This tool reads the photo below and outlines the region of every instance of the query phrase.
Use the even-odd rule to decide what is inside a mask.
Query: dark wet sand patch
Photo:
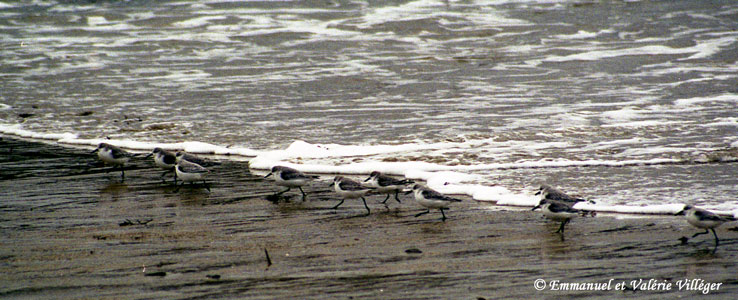
[[[373,213],[366,218],[362,201],[347,201],[337,210],[329,209],[340,201],[330,189],[328,176],[305,188],[309,201],[302,202],[299,191],[287,192],[288,202],[273,203],[265,199],[282,188],[259,176],[251,174],[245,162],[226,161],[212,168],[211,192],[200,186],[184,186],[177,193],[172,183],[160,181],[161,171],[149,160],[137,159],[127,168],[125,182],[120,182],[120,171],[106,172],[89,152],[4,138],[0,143],[0,262],[0,298],[185,299],[242,298],[418,299],[579,298],[650,298],[701,297],[733,299],[738,289],[735,272],[738,261],[738,239],[731,223],[717,230],[722,244],[714,253],[712,237],[701,236],[683,245],[678,238],[698,232],[677,217],[617,218],[613,216],[574,219],[567,227],[565,241],[553,233],[559,224],[542,219],[541,214],[522,209],[488,210],[489,204],[467,200],[447,211],[448,220],[441,223],[438,211],[414,219],[413,215],[422,210],[409,196],[402,197],[403,203],[390,202],[388,207],[378,203],[384,196],[371,196],[366,199]],[[674,283],[670,291],[552,291],[549,287],[539,292],[533,287],[536,279],[583,283],[622,282],[654,279]],[[705,296],[699,291],[680,291],[675,283],[686,278],[722,283],[721,288]]]

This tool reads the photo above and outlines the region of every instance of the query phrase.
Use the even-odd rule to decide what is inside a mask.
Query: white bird
[[[165,175],[170,172],[174,172],[175,174],[174,179],[175,185],[177,180],[176,173],[174,169],[177,161],[176,156],[173,152],[167,151],[157,147],[153,149],[153,151],[145,157],[147,158],[153,155],[154,159],[155,165],[166,171],[161,175],[162,180]]]
[[[373,171],[370,175],[365,181],[369,186],[374,187],[377,193],[382,193],[387,195],[385,199],[381,203],[385,204],[390,197],[390,195],[394,193],[396,201],[399,203],[402,203],[398,197],[399,192],[403,190],[407,185],[413,183],[413,181],[407,180],[402,180],[398,179],[385,175],[384,175],[377,171]]]
[[[360,185],[362,184],[358,182],[341,176],[336,176],[333,183],[335,192],[343,199],[337,204],[332,209],[337,209],[342,203],[343,205],[345,199],[352,199],[361,198],[367,211],[367,215],[370,215],[370,210],[366,203],[364,196],[373,189]]]
[[[444,210],[448,209],[449,205],[455,202],[461,202],[462,200],[446,196],[436,191],[416,183],[413,187],[412,191],[407,193],[413,192],[416,201],[422,206],[429,209],[424,212],[422,212],[415,215],[417,217],[429,213],[431,208],[435,208],[439,209],[442,214],[442,218],[441,220],[445,222],[446,218]]]
[[[123,181],[125,179],[124,168],[125,163],[129,161],[130,157],[133,157],[134,155],[118,147],[105,143],[100,143],[96,149],[90,153],[97,153],[98,158],[106,164],[109,164],[115,166],[119,166],[121,170],[121,177]]]
[[[296,187],[299,189],[302,194],[303,200],[304,202],[306,199],[306,194],[301,187],[305,185],[310,181],[314,179],[318,178],[318,176],[311,175],[307,175],[295,169],[289,167],[283,166],[274,166],[269,173],[264,178],[274,175],[274,180],[277,185],[287,187],[287,189],[277,193],[273,196],[278,196],[286,192],[291,190],[291,188]]]
[[[185,160],[180,160],[175,166],[176,176],[182,181],[181,185],[177,187],[176,191],[187,182],[193,183],[197,181],[202,181],[208,191],[210,191],[210,187],[204,179],[203,177],[210,171],[203,167],[198,164],[190,162]]]
[[[553,220],[562,222],[559,228],[555,233],[561,233],[563,237],[565,225],[569,223],[572,218],[587,213],[581,210],[575,209],[570,206],[566,203],[557,201],[556,200],[542,199],[537,206],[536,206],[531,210],[535,210],[541,208],[545,217]]]
[[[715,246],[717,247],[719,243],[718,237],[714,229],[720,226],[724,223],[736,220],[735,219],[721,216],[709,211],[689,205],[685,205],[683,209],[675,215],[685,215],[688,223],[695,227],[706,230],[703,232],[698,232],[691,237],[693,238],[699,235],[706,234],[711,230],[715,238]],[[684,237],[684,241],[686,242],[686,237]]]

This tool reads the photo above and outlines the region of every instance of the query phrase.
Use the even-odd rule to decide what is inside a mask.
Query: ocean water
[[[250,167],[257,172],[283,163],[310,172],[361,175],[377,170],[424,181],[440,192],[466,194],[475,199],[509,205],[533,205],[537,201],[533,194],[541,182],[598,202],[596,210],[635,213],[674,213],[686,202],[738,215],[738,2],[732,1],[524,1],[216,1],[38,1],[0,2],[0,134],[42,140],[68,146],[92,146],[103,140],[135,150],[148,151],[157,146],[250,161]]]

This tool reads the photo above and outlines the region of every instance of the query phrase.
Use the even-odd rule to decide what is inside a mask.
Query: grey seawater
[[[649,187],[632,196],[614,196],[616,205],[636,200],[648,203],[692,202],[735,210],[736,175],[720,176],[725,165],[703,174],[711,184],[679,172],[735,161],[738,130],[736,79],[738,4],[732,1],[621,1],[597,2],[563,1],[316,1],[285,2],[217,1],[42,1],[1,4],[0,13],[1,98],[0,121],[5,124],[22,124],[23,129],[45,133],[73,132],[83,138],[105,138],[158,142],[199,141],[257,149],[283,149],[295,140],[356,145],[491,139],[512,144],[506,151],[496,151],[496,145],[454,149],[443,153],[399,153],[393,159],[457,163],[462,156],[465,164],[534,162],[544,160],[619,161],[667,158],[680,160],[686,169],[632,167],[635,171],[583,167],[484,172],[488,183],[505,182],[510,189],[527,189],[537,181],[552,182],[586,196],[611,195],[631,190],[645,180]],[[660,181],[672,182],[666,189],[682,187],[679,197],[665,197]]]

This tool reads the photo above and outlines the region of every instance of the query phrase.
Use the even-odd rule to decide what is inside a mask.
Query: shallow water
[[[738,161],[737,75],[738,5],[732,1],[693,2],[469,1],[419,1],[342,1],[262,2],[240,1],[23,2],[0,5],[1,74],[0,133],[39,137],[64,144],[95,144],[91,140],[108,138],[120,142],[146,142],[148,146],[195,141],[248,153],[248,159],[269,150],[286,149],[298,141],[325,148],[337,144],[363,147],[388,145],[413,146],[368,154],[308,154],[299,146],[290,155],[261,161],[262,166],[280,163],[308,164],[308,170],[344,173],[368,173],[361,168],[331,169],[332,166],[372,162],[400,176],[417,171],[452,171],[461,174],[452,183],[504,187],[510,192],[492,200],[507,199],[529,194],[542,181],[590,198],[607,199],[607,205],[691,203],[738,213],[735,167],[713,166]],[[401,162],[424,162],[432,165],[411,169]]]

